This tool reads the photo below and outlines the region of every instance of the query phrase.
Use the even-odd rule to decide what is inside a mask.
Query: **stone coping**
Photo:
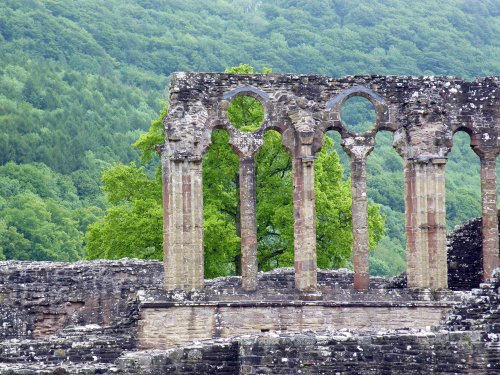
[[[453,301],[449,300],[445,301],[351,301],[347,302],[335,301],[303,301],[299,300],[289,301],[271,301],[234,301],[230,302],[222,301],[185,301],[181,302],[167,301],[146,301],[141,303],[141,308],[159,308],[182,307],[232,307],[236,308],[255,307],[293,307],[312,306],[335,307],[351,307],[362,308],[366,307],[379,308],[424,307],[452,307],[461,303],[461,300],[457,301]]]

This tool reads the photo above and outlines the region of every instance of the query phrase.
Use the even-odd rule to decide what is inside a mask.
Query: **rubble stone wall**
[[[247,375],[276,374],[394,374],[467,373],[497,374],[500,369],[498,358],[498,343],[482,343],[477,334],[469,332],[443,333],[403,331],[395,332],[355,334],[348,331],[305,333],[296,334],[284,333],[264,334],[257,336],[237,338],[225,341],[220,340],[166,351],[150,351],[127,354],[119,359],[117,363],[124,373],[131,374],[157,375],[164,374],[238,374]]]
[[[160,262],[155,262],[125,259],[117,261],[101,261],[66,263],[40,262],[22,262],[10,261],[0,262],[0,339],[21,338],[41,338],[58,333],[64,328],[75,326],[97,325],[102,328],[118,326],[128,320],[133,309],[130,304],[134,302],[136,293],[140,289],[146,289],[160,285],[163,275],[163,269]]]
[[[496,374],[500,369],[500,270],[494,272],[491,282],[471,291],[421,291],[402,288],[402,279],[372,278],[369,291],[354,290],[352,270],[318,271],[319,289],[314,293],[301,293],[294,288],[293,269],[279,269],[258,275],[256,292],[244,290],[240,276],[208,280],[204,291],[165,291],[160,287],[163,279],[161,262],[126,260],[82,262],[72,264],[36,262],[0,262],[1,321],[0,374],[146,374],[257,374],[384,373],[407,373],[412,374],[438,372]],[[155,309],[162,314],[157,320],[158,327],[150,327],[145,332],[150,335],[163,329],[170,321],[177,320],[177,329],[164,334],[163,339],[172,340],[183,335],[183,327],[196,322],[201,331],[211,324],[219,327],[212,336],[188,337],[190,344],[169,349],[141,350],[141,316]],[[209,309],[207,314],[193,313],[193,308]],[[447,314],[437,313],[446,306]]]
[[[483,274],[482,229],[482,218],[476,218],[462,224],[453,230],[448,236],[448,281],[450,289],[459,290],[469,290],[473,288],[478,288],[483,279]],[[500,219],[500,210],[497,215]]]

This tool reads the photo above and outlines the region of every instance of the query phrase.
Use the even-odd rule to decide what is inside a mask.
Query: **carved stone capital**
[[[230,132],[229,143],[234,151],[242,158],[253,158],[254,156],[263,145],[263,133],[251,133],[239,132],[235,135],[234,132]]]
[[[316,122],[310,112],[302,109],[299,109],[288,113],[288,116],[294,129],[299,133],[314,133],[316,126]]]
[[[370,153],[373,149],[375,145],[375,141],[374,137],[370,136],[355,136],[353,137],[348,137],[342,138],[341,145],[350,158],[356,160],[365,160]]]

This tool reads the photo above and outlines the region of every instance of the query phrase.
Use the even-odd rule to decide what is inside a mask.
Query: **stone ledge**
[[[181,302],[159,301],[150,301],[146,300],[140,304],[142,308],[160,308],[183,307],[232,307],[236,308],[247,307],[263,308],[268,307],[292,307],[313,306],[336,307],[352,307],[361,308],[365,307],[376,308],[405,308],[432,307],[441,307],[450,308],[461,303],[461,300],[449,301],[417,301],[419,300],[405,302],[403,301],[396,301],[392,302],[367,300],[368,301],[350,301],[346,302],[338,301],[303,301],[297,300],[293,301],[282,301],[278,300],[274,301],[242,301],[240,300],[227,302],[225,301],[212,302],[208,301],[187,301]]]

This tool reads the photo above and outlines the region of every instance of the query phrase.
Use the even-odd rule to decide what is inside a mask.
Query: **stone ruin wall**
[[[121,319],[126,319],[131,307],[128,303],[132,301],[138,290],[142,290],[160,285],[163,271],[159,263],[146,261],[124,259],[117,261],[99,261],[70,263],[6,261],[0,263],[0,308],[3,324],[0,331],[0,338],[41,338],[58,332],[67,326],[82,326],[92,324],[104,326],[111,326],[120,323]]]
[[[249,375],[278,374],[282,375],[299,374],[422,374],[436,373],[457,374],[463,373],[493,375],[500,371],[498,345],[494,343],[487,345],[481,342],[481,336],[471,332],[448,332],[444,333],[428,332],[414,332],[402,330],[389,332],[354,333],[349,331],[289,333],[267,334],[214,341],[210,343],[192,345],[167,351],[157,351],[130,353],[118,359],[119,366],[129,374],[157,375],[166,374],[190,375],[197,374],[236,374]]]
[[[413,326],[396,329],[375,329],[366,332],[349,329],[294,333],[279,331],[256,335],[251,335],[207,341],[168,350],[152,350],[125,354],[116,361],[126,373],[151,375],[170,374],[207,374],[211,373],[260,375],[265,374],[414,374],[440,373],[457,374],[463,373],[495,375],[500,372],[500,269],[496,269],[489,284],[482,284],[480,288],[463,294],[461,302],[452,307],[440,323],[422,330],[415,330]],[[401,286],[397,279],[386,285],[391,288]]]
[[[294,245],[295,288],[305,292],[315,290],[317,286],[314,187],[314,156],[321,148],[325,131],[334,130],[341,134],[342,146],[351,159],[354,281],[355,288],[362,291],[369,286],[366,169],[367,157],[375,145],[376,132],[384,129],[393,133],[394,146],[404,161],[408,286],[412,288],[447,288],[447,276],[445,201],[445,168],[454,132],[465,131],[470,135],[472,147],[481,161],[483,277],[486,281],[499,264],[497,201],[496,158],[500,151],[500,77],[488,77],[469,82],[453,77],[410,77],[358,76],[335,79],[322,76],[294,75],[235,75],[212,73],[176,73],[172,78],[170,90],[170,111],[165,120],[165,143],[161,146],[163,175],[165,289],[203,289],[203,214],[201,160],[210,144],[212,130],[221,128],[228,131],[230,144],[240,159],[241,242],[243,287],[250,291],[256,289],[257,271],[255,209],[255,154],[262,145],[265,131],[271,129],[281,132],[284,148],[291,154],[293,163]],[[264,123],[254,132],[243,132],[233,127],[227,116],[227,109],[232,100],[242,94],[259,100],[265,111]],[[353,133],[344,126],[339,114],[343,103],[353,96],[363,96],[372,103],[376,111],[376,123],[373,129],[362,133]]]
[[[338,371],[365,373],[370,368],[386,374],[389,368],[395,373],[406,367],[411,374],[441,370],[457,372],[477,370],[481,373],[495,373],[500,367],[499,335],[500,331],[499,277],[475,291],[454,295],[444,292],[442,296],[428,295],[428,306],[438,299],[448,312],[431,319],[419,306],[422,302],[420,292],[404,288],[404,279],[372,277],[369,291],[360,292],[353,289],[354,272],[345,270],[318,272],[318,286],[324,297],[332,306],[337,302],[359,307],[359,313],[368,318],[363,329],[356,329],[356,315],[345,317],[343,323],[327,327],[316,312],[316,326],[302,327],[306,332],[294,332],[293,325],[301,320],[292,313],[287,324],[262,326],[253,334],[242,337],[236,332],[230,333],[235,337],[214,336],[180,348],[147,350],[141,347],[141,325],[149,303],[170,300],[170,308],[177,304],[180,312],[188,304],[209,302],[230,305],[236,301],[244,301],[250,294],[241,287],[241,277],[229,277],[207,280],[205,291],[169,292],[160,289],[163,273],[161,262],[126,260],[81,262],[71,264],[39,262],[0,262],[0,290],[3,298],[0,332],[0,374],[26,374],[29,369],[45,374],[109,373],[158,375],[168,373],[181,374],[225,373],[230,374],[260,374],[271,368],[277,373],[320,373],[328,368]],[[258,310],[255,314],[232,321],[231,328],[235,329],[243,323],[253,321],[259,326],[259,315],[275,315],[265,301],[273,301],[275,308],[288,301],[300,302],[300,292],[295,289],[293,268],[258,274],[259,290],[244,302],[248,308]],[[172,308],[170,316],[164,316],[164,327],[172,318],[190,321]],[[404,304],[414,315],[414,322],[399,314]],[[302,301],[303,305],[319,311],[323,308],[314,306],[318,301]],[[368,316],[371,308],[385,313]],[[342,314],[334,313],[328,319],[342,319]],[[382,326],[391,319],[396,326]],[[414,323],[432,319],[420,327]],[[170,332],[171,337],[179,334],[180,330]],[[366,307],[368,299],[375,302]]]
[[[100,261],[71,263],[35,262],[18,262],[14,261],[0,262],[0,338],[4,340],[14,338],[36,339],[57,333],[67,327],[91,325],[114,326],[127,319],[135,308],[133,304],[139,290],[158,295],[166,293],[158,290],[164,277],[162,263],[156,262],[124,259],[117,261]],[[479,287],[482,274],[482,250],[481,217],[463,224],[448,235],[449,284],[451,289],[466,290]],[[261,292],[252,296],[255,301],[300,300],[300,293],[294,289],[293,269],[260,275]],[[328,300],[346,301],[352,300],[353,273],[348,271],[320,271],[318,278],[319,289]],[[223,302],[243,298],[237,293],[244,294],[239,276],[209,280],[204,291],[207,300]],[[381,277],[372,277],[370,287],[373,292],[385,288],[403,293],[406,286],[406,278],[399,277],[390,282]],[[327,295],[326,285],[336,285],[340,287],[335,294]],[[221,290],[227,291],[221,295]]]
[[[136,297],[137,291],[156,287],[162,283],[163,269],[160,262],[124,259],[117,261],[98,261],[69,263],[8,261],[0,263],[0,370],[3,363],[34,363],[42,361],[53,363],[64,361],[84,362],[95,357],[104,362],[114,361],[124,350],[136,348],[136,327],[139,310]]]

